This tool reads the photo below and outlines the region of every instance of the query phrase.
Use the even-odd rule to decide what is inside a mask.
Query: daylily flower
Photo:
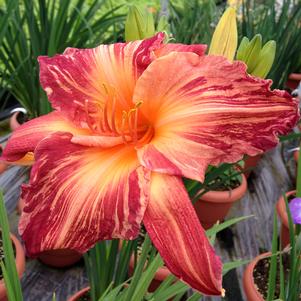
[[[289,203],[289,208],[291,213],[292,219],[294,224],[301,224],[301,198],[293,198]]]
[[[146,40],[100,46],[93,49],[67,49],[64,54],[51,57],[39,57],[41,83],[52,105],[54,112],[30,121],[15,131],[3,153],[3,159],[13,161],[23,157],[28,152],[34,152],[35,158],[29,184],[23,186],[22,195],[25,205],[19,228],[29,254],[33,257],[44,250],[70,248],[84,253],[99,240],[117,238],[132,239],[137,236],[142,222],[170,271],[194,288],[206,294],[221,295],[222,264],[207,239],[197,217],[182,181],[182,177],[203,181],[207,166],[239,161],[244,154],[255,155],[275,146],[278,141],[276,134],[286,134],[298,121],[298,105],[287,92],[270,89],[271,82],[247,75],[245,63],[239,62],[232,63],[222,56],[205,56],[205,45],[163,44],[164,35],[160,33],[154,37]]]

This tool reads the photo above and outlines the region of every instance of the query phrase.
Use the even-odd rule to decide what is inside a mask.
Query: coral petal
[[[157,173],[152,173],[151,180],[151,187],[150,200],[144,217],[143,222],[150,237],[170,271],[192,287],[207,295],[221,295],[222,289],[222,265],[219,257],[215,253],[207,238],[204,230],[200,224],[180,177],[165,175]]]
[[[20,220],[19,229],[29,255],[34,256],[43,251],[54,249],[73,249],[80,252],[84,252],[93,246],[98,240],[117,238],[132,239],[136,237],[148,202],[149,186],[149,172],[139,165],[134,149],[123,145],[108,149],[92,147],[87,147],[71,143],[72,135],[67,133],[54,133],[43,140],[36,149],[35,154],[36,162],[33,167],[29,184],[22,187],[22,198],[26,203]]]
[[[193,53],[173,52],[154,61],[138,80],[134,95],[134,100],[138,99],[143,101],[140,111],[147,117],[155,132],[152,141],[138,150],[139,159],[142,165],[151,170],[176,175],[180,175],[202,181],[207,165],[217,165],[223,162],[235,162],[241,159],[244,154],[252,156],[263,152],[275,146],[278,142],[277,135],[285,135],[294,127],[299,118],[299,111],[297,102],[285,91],[270,90],[271,81],[258,79],[247,74],[245,64],[241,62],[230,63],[227,59],[220,56],[199,56]]]
[[[29,152],[34,152],[35,149],[38,143],[48,135],[54,132],[67,132],[80,135],[88,134],[90,131],[76,127],[73,123],[66,119],[61,113],[57,112],[53,112],[46,115],[42,116],[29,121],[24,124],[14,131],[5,148],[0,159],[10,162],[21,160],[22,158],[27,160],[29,157],[23,158]],[[17,164],[19,162],[14,162]],[[27,163],[22,161],[20,162]]]
[[[137,79],[151,62],[153,58],[152,52],[161,45],[164,35],[160,33],[149,39],[127,43],[118,43],[110,45],[101,45],[92,49],[82,49],[68,48],[63,54],[52,57],[41,56],[38,58],[40,66],[40,79],[42,86],[46,92],[50,101],[55,109],[62,111],[72,120],[79,124],[87,121],[87,111],[92,115],[97,114],[103,109],[110,98],[115,98],[117,102],[118,111],[127,110],[132,107],[132,96],[134,87]]]

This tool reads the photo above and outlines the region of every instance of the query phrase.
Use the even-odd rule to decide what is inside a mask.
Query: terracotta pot
[[[297,150],[298,151],[294,151],[293,156],[296,163],[298,163],[299,155],[299,151]]]
[[[21,278],[24,272],[25,268],[25,255],[24,250],[21,244],[17,238],[12,234],[10,234],[11,238],[15,248],[16,255],[15,260],[16,262],[17,272],[19,276],[19,278]],[[7,301],[5,284],[3,278],[0,282],[0,301]]]
[[[22,212],[25,204],[24,205],[24,200],[20,198],[19,200],[16,208],[18,216],[19,214],[20,216]]]
[[[266,257],[272,254],[268,252],[266,253],[260,254],[260,255],[253,259],[253,260],[246,268],[244,272],[243,279],[243,285],[246,297],[247,297],[247,301],[264,301],[263,297],[259,292],[255,283],[254,284],[253,272],[255,267],[258,262],[259,261],[265,257]]]
[[[67,301],[76,301],[81,297],[87,292],[90,290],[90,287],[85,287],[87,288],[84,288],[76,293],[77,294],[72,295]]]
[[[282,248],[283,248],[289,244],[290,242],[289,230],[288,219],[285,203],[283,196],[281,196],[277,202],[276,207],[278,215],[281,221],[281,242]],[[294,191],[287,192],[286,195],[288,197],[295,194],[296,193],[295,189]]]
[[[0,175],[7,169],[8,165],[9,164],[4,163],[6,162],[0,161]]]
[[[296,89],[298,85],[301,80],[301,73],[291,73],[288,78],[287,83],[286,81],[286,86],[290,88],[292,90]]]
[[[201,196],[201,197],[194,205],[197,214],[202,225],[206,229],[211,228],[218,220],[222,221],[229,211],[233,204],[235,202],[239,200],[243,197],[247,190],[247,182],[245,177],[242,173],[242,182],[240,186],[230,191],[210,191]]]
[[[8,165],[8,164],[3,161],[0,161],[0,175],[7,169]],[[2,153],[2,148],[0,145],[0,156]]]
[[[73,250],[67,249],[58,249],[56,250],[51,250],[45,251],[41,253],[38,255],[38,259],[43,263],[47,265],[52,267],[61,268],[70,266],[74,264],[80,260],[82,256],[83,255]]]
[[[243,161],[245,162],[244,167],[244,175],[248,178],[253,169],[257,166],[258,163],[261,159],[263,155],[261,154],[254,156],[247,156],[245,160]]]

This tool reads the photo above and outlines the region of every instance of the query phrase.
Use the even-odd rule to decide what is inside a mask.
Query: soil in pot
[[[241,173],[241,183],[237,178],[232,180],[225,185],[221,179],[217,179],[216,186],[215,190],[211,190],[202,195],[198,201],[194,205],[196,212],[201,223],[204,228],[207,229],[211,228],[218,220],[223,221],[233,204],[235,202],[241,199],[246,192],[247,188],[247,182],[245,176]]]
[[[259,292],[264,298],[265,299],[267,298],[268,282],[269,274],[270,262],[270,258],[264,258],[260,260],[259,260],[256,265],[253,271],[254,282]],[[287,253],[283,253],[282,260],[285,277],[287,277],[290,269],[289,268],[289,254]],[[277,263],[278,270],[276,279],[275,294],[275,299],[279,298],[280,292],[280,283],[279,262],[279,257],[278,259],[278,265]],[[298,299],[301,301],[301,298]]]

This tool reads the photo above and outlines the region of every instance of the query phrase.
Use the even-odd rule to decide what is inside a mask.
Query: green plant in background
[[[3,247],[4,255],[4,260],[0,262],[2,272],[7,292],[8,299],[11,301],[19,301],[23,300],[20,281],[18,275],[15,262],[15,258],[11,240],[10,238],[9,225],[6,210],[4,204],[3,196],[0,190],[0,226],[1,232],[0,234],[2,238]]]
[[[172,275],[167,277],[154,292],[148,292],[148,289],[158,269],[163,266],[163,261],[146,234],[141,250],[137,251],[138,245],[138,240],[128,242],[124,241],[122,243],[118,240],[101,242],[84,255],[90,286],[90,297],[92,301],[113,301],[117,300],[122,301],[139,301],[143,300],[162,301],[168,300],[172,297],[174,301],[180,301],[183,296],[188,292],[189,287]],[[207,231],[207,234],[213,244],[217,233],[232,225],[249,218],[250,216],[235,218],[221,224],[216,225]],[[245,260],[237,260],[237,261],[225,263],[223,269],[223,276],[231,270],[249,262]],[[127,271],[129,264],[130,257],[137,253],[140,253],[131,278],[127,278]],[[195,292],[185,300],[189,301],[198,301],[201,297],[200,293]]]
[[[125,41],[127,42],[136,40],[140,40],[154,36],[158,32],[166,32],[168,37],[169,25],[165,16],[161,16],[156,27],[153,14],[150,10],[146,9],[143,11],[137,6],[133,5],[129,7],[129,12],[128,12],[125,24]]]
[[[275,62],[268,77],[274,81],[273,86],[277,88],[283,88],[289,74],[294,71],[299,71],[301,67],[301,42],[301,0],[287,0],[283,1],[271,0],[266,1],[244,0],[242,8],[242,20],[240,24],[240,31],[241,37],[245,36],[246,37],[251,38],[258,33],[262,35],[264,43],[271,40],[275,41],[277,45],[277,50],[275,58]]]
[[[171,0],[169,7],[169,20],[171,32],[177,43],[183,43],[188,44],[203,43],[209,45],[211,40],[211,38],[223,7],[217,7],[214,0],[207,0],[177,1]]]
[[[50,112],[50,106],[45,93],[41,90],[39,82],[39,70],[37,57],[41,55],[52,55],[63,52],[65,48],[70,46],[78,48],[92,47],[102,43],[106,44],[118,40],[122,35],[122,28],[125,17],[123,14],[118,13],[120,6],[115,6],[109,10],[104,6],[110,1],[102,0],[97,0],[88,5],[84,1],[78,0],[74,1],[66,0],[45,0],[37,1],[25,0],[21,1],[17,0],[6,0],[3,14],[7,14],[11,11],[11,7],[14,8],[6,25],[6,30],[3,36],[0,46],[0,73],[2,86],[10,91],[27,110],[31,118]],[[102,9],[105,9],[105,13],[101,14]]]
[[[246,37],[243,38],[237,51],[236,59],[245,62],[248,68],[248,73],[261,78],[266,78],[273,65],[275,57],[276,51],[276,42],[272,40],[267,42],[266,44],[262,46],[262,37],[260,34],[256,34],[251,41]]]
[[[276,209],[274,213],[273,231],[272,248],[272,254],[270,258],[269,276],[268,280],[266,301],[272,301],[278,298],[277,300],[294,301],[298,301],[301,293],[301,234],[295,231],[291,213],[289,209],[288,201],[285,195],[284,196],[287,210],[290,236],[290,245],[283,250],[280,249],[281,246],[278,242],[278,227]],[[285,271],[283,261],[284,256],[288,256],[289,267]],[[276,294],[276,288],[278,284],[280,288],[278,297]],[[296,228],[301,225],[295,225]]]
[[[184,179],[184,183],[187,190],[193,203],[197,201],[202,195],[209,191],[216,190],[222,190],[224,191],[233,189],[233,184],[237,183],[237,184],[242,182],[242,177],[244,161],[239,161],[239,162],[232,164],[225,163],[218,166],[217,167],[213,166],[209,166],[206,172],[204,181],[202,183],[197,181],[188,179]]]

